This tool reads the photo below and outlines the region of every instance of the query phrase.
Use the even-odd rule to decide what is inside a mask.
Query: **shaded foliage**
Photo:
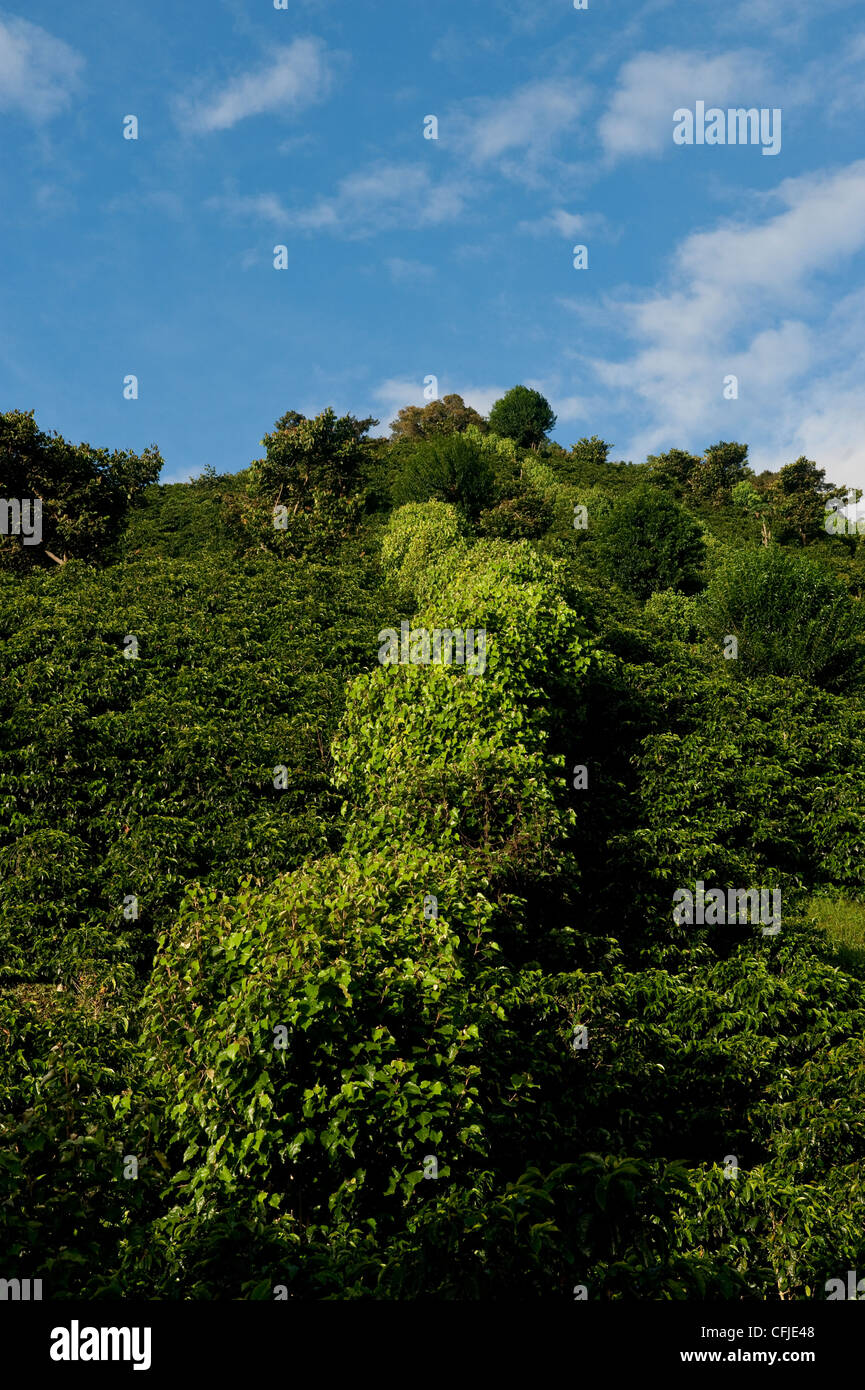
[[[21,574],[42,566],[50,569],[72,557],[92,562],[108,559],[121,535],[132,503],[147,486],[157,481],[163,462],[156,446],[145,449],[142,454],[93,448],[84,442],[75,446],[56,433],[46,434],[37,427],[33,412],[12,411],[0,415],[0,498],[31,505],[41,503],[41,533],[36,544],[26,544],[23,535],[0,532],[0,568]]]

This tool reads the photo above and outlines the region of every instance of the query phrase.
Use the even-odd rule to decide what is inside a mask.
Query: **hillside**
[[[369,440],[369,420],[288,413],[265,439],[265,455],[240,473],[160,486],[147,459],[110,498],[45,503],[62,564],[0,537],[0,1235],[7,1276],[43,1277],[54,1298],[378,1298],[807,1299],[865,1260],[862,1108],[865,1101],[865,750],[861,536],[826,530],[826,505],[839,493],[809,459],[755,477],[744,446],[722,441],[697,458],[678,450],[637,464],[609,461],[603,440],[529,446],[467,418],[455,429]]]

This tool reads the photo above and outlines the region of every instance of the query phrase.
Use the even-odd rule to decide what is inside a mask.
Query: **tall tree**
[[[26,504],[32,517],[37,500],[41,507],[41,535],[37,544],[24,544],[23,535],[10,533],[12,527],[0,534],[0,567],[18,571],[61,563],[72,557],[92,561],[105,558],[123,531],[130,505],[145,487],[157,480],[164,462],[156,446],[147,447],[140,455],[129,451],[108,452],[85,443],[74,445],[55,432],[45,433],[37,427],[33,413],[15,410],[0,415],[0,497],[8,502],[3,514],[9,516],[9,506]]]
[[[517,384],[493,405],[489,418],[489,426],[494,433],[512,439],[518,446],[536,449],[555,425],[557,418],[547,400],[539,391]]]
[[[781,468],[771,486],[771,494],[780,525],[797,535],[803,547],[824,533],[827,500],[845,495],[842,490],[825,481],[825,470],[818,467],[816,463],[801,455],[797,460]]]
[[[683,497],[687,491],[692,477],[701,462],[699,457],[676,447],[658,456],[651,455],[645,460],[652,484],[672,493],[679,498]]]
[[[372,451],[366,434],[378,421],[372,417],[361,419],[349,414],[339,418],[330,407],[311,420],[292,410],[277,420],[275,429],[262,440],[267,454],[250,465],[246,498],[230,496],[224,500],[224,518],[228,528],[263,549],[293,557],[336,542],[351,533],[363,509],[362,491]]]
[[[711,502],[717,506],[728,500],[735,485],[751,472],[747,467],[748,445],[739,443],[722,441],[704,450],[704,456],[690,476],[689,490],[694,499]]]
[[[460,395],[453,393],[430,402],[424,407],[408,406],[400,410],[390,425],[392,439],[411,438],[430,438],[464,431],[469,425],[474,424],[484,433],[489,427],[483,416],[466,404]]]
[[[345,497],[357,491],[368,452],[365,437],[369,429],[379,422],[373,418],[359,419],[350,414],[338,418],[331,407],[311,420],[291,411],[277,421],[274,431],[263,440],[267,455],[251,465],[250,492],[273,503],[282,502],[295,510],[312,510],[317,495]]]
[[[760,486],[756,485],[760,480],[743,479],[733,487],[731,495],[734,505],[760,522],[762,545],[767,546],[772,538],[772,529],[775,522],[775,511],[770,490],[764,483]]]

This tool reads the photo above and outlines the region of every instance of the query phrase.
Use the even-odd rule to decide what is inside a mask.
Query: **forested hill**
[[[456,397],[399,412],[387,440],[370,438],[374,420],[287,412],[262,442],[263,456],[235,473],[161,486],[159,450],[107,452],[44,433],[24,411],[0,419],[0,577],[0,1238],[4,1277],[41,1278],[50,1298],[824,1298],[831,1281],[864,1264],[865,748],[862,602],[865,542],[838,507],[845,495],[811,459],[755,474],[741,442],[618,462],[598,436],[564,449],[547,441],[555,418],[539,393],[516,387],[483,419]],[[14,525],[17,505],[41,501],[39,542]]]

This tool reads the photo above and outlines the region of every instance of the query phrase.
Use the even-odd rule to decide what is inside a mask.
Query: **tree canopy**
[[[66,562],[70,557],[93,562],[105,559],[116,544],[128,519],[130,507],[148,485],[156,481],[164,463],[155,445],[138,454],[130,451],[108,451],[83,443],[74,445],[55,432],[45,433],[36,426],[34,412],[12,411],[0,415],[0,497],[31,505],[37,498],[41,505],[41,537],[38,544],[25,544],[20,531],[16,534],[0,532],[0,567],[17,571]]]
[[[488,427],[485,418],[471,407],[466,405],[459,394],[448,394],[440,399],[436,398],[423,407],[409,406],[402,408],[390,425],[391,438],[423,439],[465,431],[472,424],[485,433]]]
[[[511,439],[520,447],[536,448],[554,427],[557,418],[545,397],[538,391],[518,384],[512,388],[493,405],[489,417],[489,428],[497,434]]]

